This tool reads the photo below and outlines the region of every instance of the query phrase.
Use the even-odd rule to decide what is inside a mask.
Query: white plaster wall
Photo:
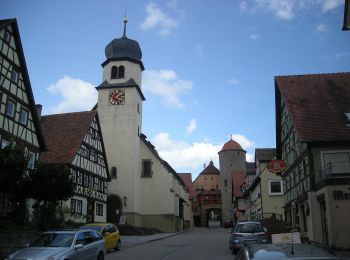
[[[139,64],[130,62],[128,61],[113,61],[106,64],[103,68],[103,81],[107,80],[108,82],[112,84],[119,83],[123,83],[127,81],[128,79],[133,78],[137,84],[141,87],[142,71]],[[125,77],[120,79],[115,79],[111,80],[110,78],[112,65],[113,66],[117,66],[117,67],[121,66],[121,65],[125,67]]]
[[[145,143],[141,141],[140,154],[141,157],[139,163],[141,164],[143,159],[151,159],[153,163],[152,168],[153,174],[151,178],[146,177],[141,179],[141,170],[139,175],[140,181],[140,194],[144,195],[140,198],[141,204],[140,206],[141,210],[141,214],[150,214],[154,215],[161,214],[174,214],[174,202],[175,192],[170,191],[173,185],[173,178],[171,173],[169,173],[163,165],[154,155],[145,144]]]

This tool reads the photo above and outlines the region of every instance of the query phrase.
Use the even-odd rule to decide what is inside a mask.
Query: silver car
[[[235,258],[235,260],[248,260],[252,259],[257,260],[271,260],[275,259],[282,260],[292,259],[315,260],[333,260],[342,259],[337,256],[331,251],[322,245],[317,243],[313,244],[291,244],[282,243],[278,244],[263,244],[265,245],[250,244],[242,248],[239,252]]]
[[[63,231],[49,231],[43,233],[26,247],[11,254],[5,260],[15,259],[26,260],[99,260],[103,260],[106,253],[105,244],[102,236],[93,230],[67,230]]]
[[[265,230],[261,223],[260,222],[250,221],[244,221],[246,222],[241,222],[237,223],[233,230],[231,231],[231,235],[229,241],[229,247],[232,251],[234,255],[240,248],[249,243],[254,243],[261,244],[268,243],[267,235]]]

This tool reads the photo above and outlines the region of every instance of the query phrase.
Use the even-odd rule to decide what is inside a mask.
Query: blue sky
[[[36,103],[43,104],[43,114],[48,114],[89,110],[97,102],[97,91],[93,88],[100,84],[102,79],[101,63],[105,61],[104,48],[112,39],[121,37],[123,29],[122,20],[127,9],[127,37],[138,41],[142,50],[144,67],[142,89],[146,99],[143,106],[143,122],[142,131],[155,146],[160,155],[179,172],[191,172],[194,179],[211,159],[219,169],[218,153],[230,135],[247,151],[247,161],[253,161],[255,148],[275,147],[274,75],[286,75],[343,72],[350,69],[350,32],[342,31],[344,0],[206,0],[172,0],[166,1],[128,0],[62,0],[58,1],[40,0],[1,0],[0,19],[17,18],[27,65]]]

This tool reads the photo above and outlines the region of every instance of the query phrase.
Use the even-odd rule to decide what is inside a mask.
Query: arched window
[[[111,175],[112,179],[117,179],[117,169],[115,166],[111,168]]]
[[[125,76],[125,70],[124,66],[120,66],[118,69],[118,78],[124,78]]]
[[[118,67],[114,66],[111,68],[111,79],[117,79],[118,77]]]

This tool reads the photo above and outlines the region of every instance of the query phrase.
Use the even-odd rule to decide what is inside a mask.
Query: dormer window
[[[115,79],[124,78],[125,76],[125,67],[123,66],[118,66],[120,67],[114,66],[111,69],[111,79]]]

